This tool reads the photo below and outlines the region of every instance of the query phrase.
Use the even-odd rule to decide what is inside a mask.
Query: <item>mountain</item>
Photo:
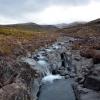
[[[70,27],[82,25],[86,23],[87,22],[75,22],[67,24],[65,23],[54,25],[57,27],[61,29],[64,28],[69,28]]]
[[[90,24],[98,24],[96,25],[100,24],[100,18],[97,19],[89,22],[87,23]]]
[[[59,28],[64,28],[68,26],[68,24],[62,23],[60,24],[56,24],[55,26]]]
[[[24,53],[33,52],[38,48],[42,47],[46,45],[50,44],[56,40],[57,36],[56,32],[54,32],[58,30],[59,29],[54,26],[50,25],[40,25],[33,23],[22,23],[20,24],[4,25],[0,25],[0,55],[23,55]]]
[[[57,31],[64,34],[62,35],[65,35],[77,37],[95,37],[93,36],[97,37],[100,36],[100,19],[98,19],[85,23],[74,23],[71,25],[66,27],[59,30]]]
[[[52,25],[39,25],[35,23],[20,23],[22,24],[18,24],[4,25],[0,25],[0,28],[12,28],[20,30],[31,31],[54,31],[58,29],[58,28]]]

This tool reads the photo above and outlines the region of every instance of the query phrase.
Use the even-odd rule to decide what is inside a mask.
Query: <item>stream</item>
[[[73,65],[71,63],[71,52],[70,54],[69,49],[71,44],[74,40],[74,39],[69,37],[65,42],[65,40],[63,41],[58,42],[60,41],[55,42],[53,45],[52,45],[47,48],[41,48],[39,51],[32,55],[32,57],[27,58],[23,58],[24,61],[33,66],[35,65],[37,67],[33,67],[35,68],[41,72],[43,77],[42,78],[40,88],[38,95],[38,100],[76,100],[74,91],[72,85],[74,84],[74,80],[73,78],[75,74],[75,69]],[[73,77],[65,78],[65,76],[61,75],[60,72],[57,72],[58,68],[59,69],[62,68],[63,68],[65,73],[66,73],[66,76],[71,76]],[[66,48],[68,49],[67,54],[66,53]]]

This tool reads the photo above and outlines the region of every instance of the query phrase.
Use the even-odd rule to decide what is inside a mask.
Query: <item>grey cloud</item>
[[[65,6],[69,5],[76,6],[86,4],[91,0],[0,0],[0,15],[6,16],[12,18],[16,18],[16,19],[21,17],[23,14],[31,12],[34,13],[38,12],[42,10],[51,5],[67,5]]]
[[[5,11],[8,12],[6,11],[11,12],[17,13],[13,11],[19,11],[19,12],[29,9],[37,10],[40,9],[47,7],[47,6],[53,4],[58,5],[62,5],[62,4],[67,5],[71,4],[69,5],[78,5],[82,4],[80,5],[85,4],[91,0],[0,0],[0,10],[4,10],[1,12]]]

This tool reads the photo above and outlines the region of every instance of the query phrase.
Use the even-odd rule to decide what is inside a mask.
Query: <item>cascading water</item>
[[[59,75],[54,75],[50,72],[49,68],[49,64],[45,61],[44,60],[40,60],[36,63],[38,63],[42,71],[44,76],[42,80],[43,84],[45,82],[49,82],[52,83],[55,79],[59,79],[63,78]]]
[[[48,66],[49,66],[48,62],[47,62],[44,60],[39,60],[38,62],[37,60],[37,65],[41,70],[42,71],[44,76],[49,75],[51,74],[49,69]]]
[[[35,59],[29,58],[23,58],[22,60],[32,66],[36,65],[34,66],[38,67],[36,68],[42,72],[43,76],[42,82],[45,83],[43,82],[48,82],[52,83],[54,80],[58,79],[62,79],[62,76],[58,75],[53,75],[51,71],[50,70],[51,67],[48,61],[47,62],[47,57],[42,55],[41,53],[37,54],[38,55],[36,58],[36,54],[35,57]],[[49,50],[47,52],[53,51],[51,49],[47,49]],[[38,60],[34,60],[37,58]],[[34,63],[35,61],[35,65]],[[58,49],[58,48],[57,47],[57,49]],[[33,56],[33,58],[34,58],[34,57]]]
[[[59,75],[55,75],[52,74],[45,76],[42,80],[43,83],[48,82],[53,83],[53,81],[58,79],[62,79],[63,77]]]
[[[67,59],[65,53],[62,53],[63,50],[61,44],[58,45],[56,44],[53,45],[51,47],[47,48],[43,51],[42,50],[42,54],[41,52],[37,52],[39,53],[32,56],[34,57],[30,58],[24,58],[23,61],[26,62],[38,70],[43,74],[43,77],[41,81],[42,83],[39,91],[40,95],[39,93],[38,98],[39,96],[38,100],[75,100],[75,96],[71,85],[73,83],[69,80],[67,79],[63,79],[65,78],[59,75],[53,75],[51,71],[53,66],[54,68],[55,66],[56,65],[57,65],[58,67],[58,62],[59,58],[58,60],[59,57],[55,60],[53,62],[52,58],[51,60],[49,59],[47,59],[49,58],[45,55],[51,52],[53,52],[54,56],[56,52],[56,49],[61,57],[60,59],[62,63],[61,67],[62,66],[68,69],[71,65],[71,62],[69,62],[70,58],[69,60],[67,56]],[[52,66],[50,65],[52,65],[51,61],[49,64],[49,60],[50,61],[52,60],[54,65]],[[58,52],[61,51],[60,53]],[[34,63],[35,60],[35,65]],[[56,61],[56,64],[55,65],[55,63]],[[57,81],[54,81],[55,80]]]

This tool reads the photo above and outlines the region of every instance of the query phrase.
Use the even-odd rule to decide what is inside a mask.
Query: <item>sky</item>
[[[20,23],[33,22],[39,24],[55,24],[66,23],[70,23],[78,21],[88,21],[93,20],[99,18],[100,18],[100,0],[0,0],[0,24],[11,24]]]

